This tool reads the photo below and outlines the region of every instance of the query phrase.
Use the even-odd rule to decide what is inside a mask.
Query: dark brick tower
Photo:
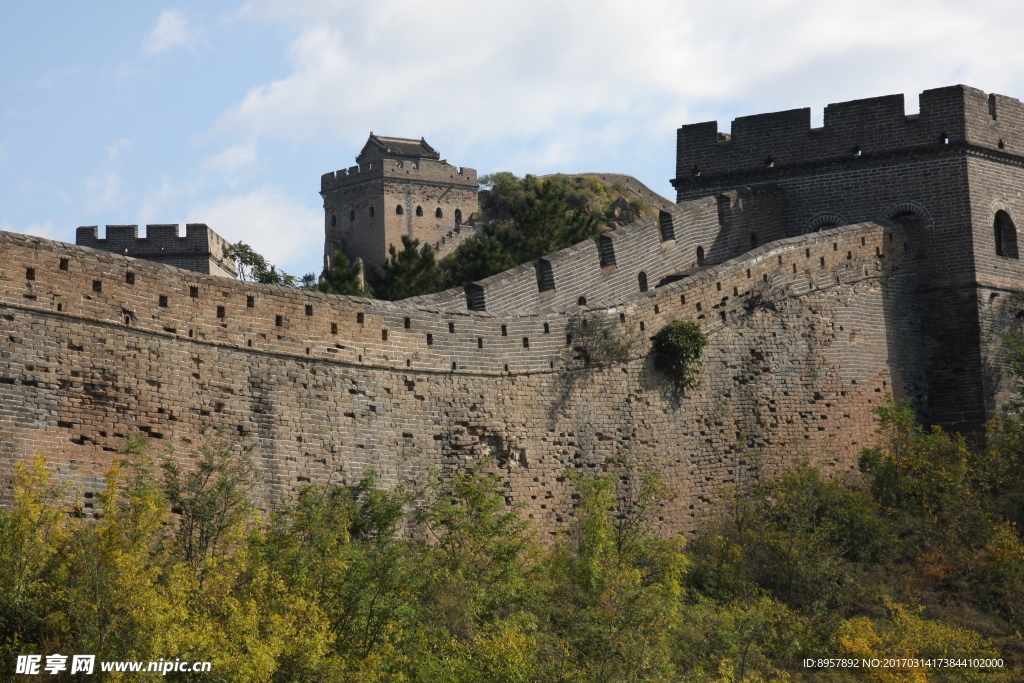
[[[675,186],[678,201],[710,195],[741,185],[774,184],[784,191],[784,230],[791,236],[828,227],[881,218],[905,221],[911,230],[908,247],[918,258],[919,335],[922,341],[919,361],[924,372],[919,386],[894,386],[894,393],[914,396],[926,419],[960,431],[976,431],[990,412],[1004,405],[1008,396],[1002,336],[1024,311],[1024,268],[1019,259],[1015,225],[1024,215],[1024,106],[1018,100],[960,85],[925,91],[920,97],[920,115],[905,115],[902,94],[828,105],[822,128],[811,128],[809,108],[737,118],[729,134],[719,132],[716,121],[687,125],[678,130]]]
[[[390,245],[402,248],[401,236],[407,235],[427,244],[435,243],[474,214],[478,207],[478,190],[477,175],[474,169],[454,167],[440,158],[440,154],[422,139],[418,140],[371,135],[356,159],[358,166],[322,175],[321,188],[325,212],[325,265],[338,249],[351,260],[359,258],[369,262],[381,263],[387,258]]]

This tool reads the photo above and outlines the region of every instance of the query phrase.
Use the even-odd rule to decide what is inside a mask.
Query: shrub
[[[653,349],[655,353],[655,367],[672,377],[678,389],[692,389],[700,386],[699,373],[699,360],[709,340],[697,324],[686,320],[677,320],[667,325],[658,332],[654,339]]]

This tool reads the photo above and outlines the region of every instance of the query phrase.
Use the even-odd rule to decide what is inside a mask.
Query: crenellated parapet
[[[97,226],[78,227],[76,231],[76,244],[82,246],[149,260],[193,271],[226,277],[237,277],[235,263],[223,257],[223,249],[230,243],[204,224],[187,224],[185,235],[181,235],[177,224],[152,224],[146,226],[146,237],[138,237],[138,225],[107,225],[105,237],[100,239]]]
[[[541,258],[536,269],[529,263],[470,285],[474,310],[498,311],[547,309],[565,311],[581,306],[612,306],[658,286],[665,279],[727,260],[765,243],[782,238],[782,196],[776,187],[768,186],[755,189],[745,188],[674,205],[654,216],[600,235],[597,241],[588,240]]]
[[[326,264],[339,249],[351,261],[358,258],[367,263],[383,263],[387,258],[391,247],[401,250],[404,235],[451,251],[470,231],[463,228],[478,211],[478,183],[475,169],[451,166],[424,140],[385,137],[371,134],[355,166],[322,175],[320,193],[323,199],[325,223],[324,255]]]
[[[476,169],[454,166],[443,160],[421,159],[417,160],[401,159],[382,159],[323,174],[321,178],[321,194],[375,180],[388,180],[464,186],[476,189],[478,185]]]
[[[568,326],[573,310],[459,311],[446,308],[464,294],[459,289],[398,303],[337,296],[215,277],[90,248],[0,232],[0,309],[5,331],[0,369],[0,455],[0,482],[9,487],[15,464],[41,453],[58,478],[80,493],[86,515],[125,436],[141,433],[172,445],[183,467],[208,424],[252,442],[261,483],[254,495],[263,510],[288,500],[306,483],[354,483],[373,470],[383,486],[422,487],[432,471],[451,472],[486,459],[509,481],[508,495],[547,535],[568,524],[575,492],[563,473],[663,457],[663,476],[681,495],[663,511],[667,532],[689,531],[743,462],[729,447],[737,430],[756,427],[765,468],[787,463],[793,441],[831,453],[823,467],[839,472],[855,467],[857,453],[875,437],[872,411],[890,382],[911,385],[915,340],[890,322],[913,309],[913,266],[900,225],[868,223],[775,241],[598,310],[631,345],[630,359],[613,367],[585,367],[579,359]],[[678,396],[650,367],[651,334],[677,318],[695,321],[710,337],[701,390]],[[593,243],[567,253],[596,258]],[[533,268],[518,274],[537,294]],[[552,254],[554,280],[566,275]]]
[[[751,182],[753,178],[769,179],[789,169],[808,170],[808,164],[855,164],[884,155],[934,153],[967,145],[997,154],[1024,155],[1024,105],[1019,100],[961,85],[923,91],[918,114],[906,115],[902,94],[831,104],[824,109],[824,126],[812,129],[809,108],[741,117],[734,120],[728,133],[720,132],[715,121],[685,125],[678,129],[676,177],[671,181],[680,193],[688,192],[689,188],[722,182]]]

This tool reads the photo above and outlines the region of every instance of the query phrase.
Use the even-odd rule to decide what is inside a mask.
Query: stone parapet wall
[[[872,410],[894,386],[900,391],[917,383],[913,263],[895,224],[863,224],[774,242],[602,310],[634,345],[630,362],[606,368],[581,368],[566,347],[567,312],[501,313],[445,310],[454,292],[433,301],[384,302],[232,281],[43,239],[0,232],[0,313],[4,328],[0,362],[0,478],[8,501],[14,464],[41,452],[54,472],[85,495],[96,493],[123,437],[140,432],[170,443],[185,464],[205,424],[248,436],[263,478],[258,503],[265,509],[288,499],[306,482],[352,483],[372,469],[384,485],[422,486],[432,468],[446,473],[485,458],[510,482],[509,501],[520,503],[546,534],[559,532],[572,514],[572,490],[564,471],[598,471],[625,462],[658,468],[681,495],[664,509],[665,531],[691,531],[721,487],[771,470],[807,452],[826,455],[819,464],[830,472],[850,472],[861,447],[874,442]],[[696,321],[709,335],[701,389],[680,395],[650,364],[650,336],[679,317]]]
[[[721,175],[725,184],[753,183],[753,176],[769,177],[783,169],[827,162],[843,163],[894,153],[904,154],[967,145],[988,149],[997,154],[1024,155],[1024,104],[1016,99],[984,92],[967,86],[959,85],[924,91],[921,95],[919,115],[905,115],[903,94],[830,104],[824,110],[824,125],[820,128],[811,128],[809,108],[741,117],[734,119],[730,133],[719,133],[717,121],[685,125],[678,129],[676,178],[672,182],[682,196],[692,186],[702,186]],[[743,180],[723,179],[743,173]]]
[[[186,235],[180,236],[178,224],[146,225],[146,237],[139,238],[137,225],[107,225],[104,239],[99,237],[97,226],[78,227],[76,231],[76,244],[87,247],[154,261],[189,270],[225,277],[237,277],[235,265],[232,261],[223,257],[223,249],[230,244],[205,224],[186,224]]]
[[[539,276],[531,264],[519,266],[471,285],[475,309],[495,312],[517,310],[569,310],[579,305],[610,306],[630,299],[641,293],[642,283],[646,283],[646,289],[654,289],[664,278],[728,259],[783,236],[782,197],[777,188],[767,186],[754,190],[745,188],[673,205],[671,209],[599,236],[599,245],[591,239],[541,258]]]
[[[321,193],[375,179],[397,179],[456,185],[471,186],[475,189],[478,185],[476,169],[456,167],[442,160],[438,161],[423,159],[417,161],[393,159],[382,160],[323,174],[321,178]]]

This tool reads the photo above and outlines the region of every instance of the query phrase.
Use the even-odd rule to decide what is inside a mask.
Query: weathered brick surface
[[[689,531],[723,485],[768,470],[806,452],[827,454],[822,466],[832,471],[850,471],[860,448],[873,440],[872,410],[892,386],[922,381],[913,360],[919,344],[913,319],[914,264],[897,224],[863,224],[777,241],[626,301],[609,311],[634,342],[633,360],[622,366],[578,370],[565,352],[566,313],[498,314],[322,295],[219,278],[32,237],[0,232],[0,309],[5,333],[0,352],[0,472],[8,494],[14,463],[42,452],[53,469],[83,492],[96,491],[123,435],[143,432],[169,442],[184,456],[205,424],[252,435],[263,476],[260,506],[272,506],[306,482],[353,482],[372,468],[387,485],[422,485],[431,468],[447,471],[490,457],[511,483],[510,500],[527,504],[527,514],[551,532],[567,522],[572,502],[565,469],[590,470],[628,460],[658,466],[682,495],[663,511],[669,529]],[[650,335],[677,318],[695,319],[710,334],[701,389],[679,396],[650,364]]]
[[[260,505],[270,507],[307,482],[352,482],[374,469],[386,485],[422,486],[432,468],[446,473],[488,457],[512,485],[508,496],[550,533],[566,523],[573,505],[565,470],[618,469],[623,462],[654,465],[681,494],[663,510],[667,530],[690,531],[724,486],[811,454],[829,472],[850,472],[861,449],[875,440],[873,412],[886,393],[915,398],[928,420],[971,431],[1009,399],[1001,337],[1024,316],[1024,277],[1013,222],[1024,210],[1024,109],[1018,101],[959,86],[924,92],[919,116],[905,117],[901,96],[830,105],[823,129],[811,130],[806,110],[738,119],[727,137],[712,123],[680,128],[676,185],[680,203],[644,220],[540,259],[461,289],[395,302],[331,296],[212,277],[120,255],[0,232],[0,473],[8,496],[14,463],[41,452],[60,476],[85,492],[95,492],[122,436],[144,431],[186,453],[205,423],[253,436],[263,477]],[[682,318],[696,321],[709,334],[700,389],[679,395],[653,367],[649,340],[665,323]],[[567,321],[581,309],[609,315],[634,345],[630,362],[605,368],[580,368],[567,347]],[[405,168],[383,158],[323,179],[325,206],[343,196],[386,196],[382,188],[403,175],[452,169]],[[366,238],[399,235],[383,221]],[[328,212],[328,247],[339,237]]]
[[[381,158],[322,176],[321,187],[325,212],[325,254],[327,258],[340,249],[349,259],[361,258],[365,261],[379,263],[386,260],[390,244],[401,250],[401,235],[415,237],[425,244],[436,245],[449,252],[464,234],[454,235],[457,215],[465,223],[478,208],[478,190],[477,175],[475,169],[455,167],[442,160]]]
[[[961,85],[923,92],[918,115],[905,116],[902,94],[827,106],[823,128],[811,129],[808,109],[736,118],[730,134],[718,133],[716,121],[679,128],[675,185],[679,201],[713,195],[739,185],[771,184],[784,192],[784,234],[797,235],[824,225],[841,225],[882,218],[905,217],[913,219],[908,241],[918,257],[921,288],[915,297],[921,314],[925,383],[919,395],[925,418],[957,430],[977,431],[988,413],[1006,400],[1002,336],[1016,311],[1011,311],[1024,283],[1024,270],[1019,259],[996,255],[992,222],[1001,208],[1017,223],[1022,215],[1021,187],[1024,146],[1024,104]]]
[[[187,224],[185,236],[179,235],[179,226],[175,224],[146,225],[146,236],[139,238],[137,225],[108,225],[103,239],[98,236],[98,226],[83,226],[76,229],[76,244],[83,246],[144,259],[202,273],[230,277],[237,277],[235,265],[231,260],[223,257],[224,248],[230,243],[204,224]]]
[[[753,190],[745,188],[721,193],[717,196],[682,202],[655,216],[603,234],[598,245],[588,240],[539,259],[539,274],[530,263],[471,284],[474,309],[495,312],[522,310],[570,310],[580,306],[612,306],[636,297],[646,282],[646,289],[654,289],[664,279],[701,266],[719,263],[763,244],[783,237],[782,194],[777,188],[768,186]]]

